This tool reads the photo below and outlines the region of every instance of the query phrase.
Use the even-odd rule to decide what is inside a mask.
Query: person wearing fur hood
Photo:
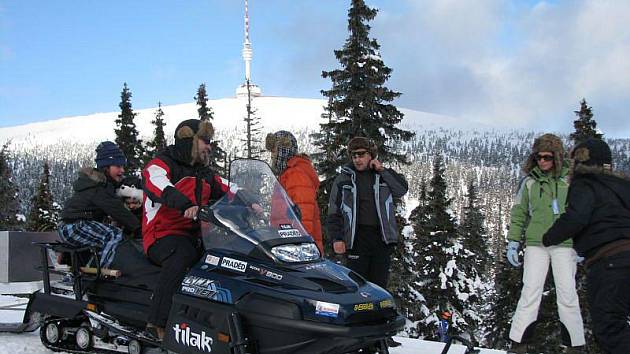
[[[575,283],[575,276],[577,269],[577,254],[571,247],[571,242],[566,240],[553,247],[545,247],[542,242],[543,235],[564,212],[568,190],[568,165],[564,161],[564,148],[560,138],[552,134],[545,134],[535,139],[531,152],[524,166],[523,170],[526,175],[520,182],[511,213],[511,221],[508,236],[507,259],[515,268],[521,265],[518,254],[521,242],[524,238],[525,247],[523,265],[523,287],[513,318],[509,336],[513,343],[511,353],[525,353],[538,318],[538,313],[548,269],[552,266],[556,291],[558,311],[562,327],[563,343],[569,347],[568,353],[581,353],[585,342],[583,325]]]
[[[271,152],[271,162],[272,168],[277,175],[280,183],[293,203],[297,206],[301,219],[301,223],[314,240],[322,254],[324,252],[319,208],[317,202],[317,193],[320,183],[319,178],[308,155],[298,153],[298,147],[296,139],[290,132],[281,130],[267,135],[266,140],[266,149]],[[272,203],[271,224],[281,224],[287,211],[278,210],[278,206],[285,203]],[[279,197],[274,195],[274,199]]]
[[[587,270],[587,280],[588,300],[592,319],[593,331],[600,347],[607,353],[619,354],[630,353],[630,326],[628,322],[630,315],[630,180],[612,173],[612,155],[609,146],[601,139],[588,139],[574,147],[571,156],[573,164],[572,181],[569,190],[567,210],[543,236],[543,243],[547,248],[573,238],[573,244],[578,253],[585,258]]]
[[[74,194],[66,201],[61,215],[62,221],[58,228],[59,236],[64,242],[77,247],[97,247],[101,248],[100,257],[100,265],[105,268],[109,266],[114,258],[117,244],[123,239],[123,230],[129,234],[133,234],[140,229],[139,220],[125,207],[121,198],[116,195],[116,188],[120,186],[127,161],[122,151],[112,142],[106,141],[99,144],[96,150],[96,168],[84,168],[79,171],[77,180],[73,184]],[[105,223],[108,217],[114,220],[121,228]]]
[[[209,167],[210,148],[214,130],[210,122],[197,119],[189,119],[182,122],[176,127],[174,136],[175,142],[147,163],[142,172],[144,191],[142,229],[144,250],[151,262],[162,267],[158,284],[154,290],[152,302],[148,310],[148,319],[147,330],[160,340],[164,334],[164,329],[172,303],[172,297],[181,283],[187,269],[196,263],[203,253],[200,224],[196,217],[199,207],[208,205],[210,200],[217,200],[228,192],[228,186]]]

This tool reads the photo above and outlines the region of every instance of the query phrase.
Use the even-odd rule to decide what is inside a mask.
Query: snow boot
[[[402,345],[402,343],[398,342],[393,339],[393,337],[388,337],[386,341],[388,346],[389,347],[394,348],[392,347],[397,347]]]
[[[165,335],[165,329],[162,327],[160,327],[150,323],[148,323],[146,327],[146,332],[155,340],[161,342],[163,339]]]
[[[527,352],[527,344],[525,343],[518,343],[513,341],[511,347],[512,348],[507,351],[508,354],[526,354]]]
[[[587,352],[585,346],[577,346],[575,347],[567,347],[565,353],[568,354],[586,354]]]

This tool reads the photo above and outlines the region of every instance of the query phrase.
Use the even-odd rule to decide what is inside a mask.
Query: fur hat
[[[554,156],[554,167],[553,171],[554,175],[559,176],[562,170],[565,152],[562,141],[558,136],[549,133],[538,137],[535,140],[532,147],[532,152],[528,158],[522,170],[527,174],[533,170],[537,165],[536,157],[539,152],[551,152]]]
[[[612,154],[609,145],[601,139],[590,138],[580,143],[573,148],[571,155],[574,165],[574,170],[579,173],[588,173],[605,171],[612,172]]]
[[[214,130],[212,125],[209,121],[196,119],[189,119],[180,123],[175,130],[175,148],[184,156],[190,156],[190,158],[186,159],[192,166],[196,163],[208,164],[209,161],[201,161],[198,152],[198,138],[210,143],[214,135]]]
[[[296,138],[288,131],[281,130],[274,133],[269,133],[265,138],[265,149],[271,152],[272,167],[277,173],[281,173],[286,167],[289,159],[298,153],[298,147]]]
[[[104,141],[99,144],[96,149],[96,156],[95,161],[98,169],[104,168],[113,165],[120,166],[124,166],[128,163],[124,154],[116,144],[110,141]]]
[[[365,137],[358,136],[351,139],[348,144],[347,150],[350,157],[353,152],[360,149],[364,149],[368,151],[373,158],[377,158],[378,150],[376,144],[367,138]]]

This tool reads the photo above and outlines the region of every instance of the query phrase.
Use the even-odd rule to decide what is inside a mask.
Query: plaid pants
[[[76,247],[98,247],[102,250],[99,253],[101,267],[108,268],[114,259],[117,245],[123,238],[123,234],[121,229],[117,227],[90,220],[80,220],[76,222],[67,224],[60,223],[58,229],[58,233],[63,242]]]

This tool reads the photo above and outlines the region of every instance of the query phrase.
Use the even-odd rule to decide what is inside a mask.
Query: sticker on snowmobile
[[[181,291],[184,293],[198,297],[205,298],[225,303],[232,303],[231,291],[221,287],[220,283],[214,280],[212,280],[194,276],[186,276],[182,282]]]
[[[281,279],[282,281],[283,276],[279,274],[272,272],[268,270],[266,270],[265,275],[266,276],[272,279],[280,281]]]
[[[301,237],[302,236],[299,230],[291,228],[287,229],[282,229],[278,230],[278,233],[281,238],[297,237]]]
[[[220,263],[219,262],[220,258],[213,255],[207,255],[205,261],[205,263],[216,266]]]
[[[321,262],[323,263],[318,263],[305,266],[305,270],[323,269],[324,269],[327,267],[325,263]]]
[[[354,307],[354,311],[358,312],[363,311],[369,311],[374,309],[374,307],[373,303],[363,303],[359,304],[356,304]]]
[[[389,299],[385,300],[384,300],[379,303],[380,308],[384,309],[387,308],[393,308],[394,306],[393,301]]]
[[[316,305],[315,313],[318,315],[335,318],[338,317],[339,308],[339,304],[330,303],[318,301],[317,300]]]
[[[213,338],[207,334],[203,330],[199,333],[193,331],[188,324],[184,323],[180,324],[175,324],[173,328],[176,342],[183,345],[196,348],[202,351],[212,352]]]
[[[245,262],[234,259],[227,257],[223,257],[221,264],[222,267],[225,268],[240,272],[245,272],[247,267],[247,262]]]
[[[199,287],[202,288],[208,288],[214,285],[215,280],[192,276],[186,276],[182,282],[182,285]]]

